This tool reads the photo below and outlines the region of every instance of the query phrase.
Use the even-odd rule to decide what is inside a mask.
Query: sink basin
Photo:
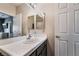
[[[24,44],[30,44],[34,43],[39,42],[39,40],[35,38],[30,38],[32,39],[28,39],[24,41]]]
[[[1,46],[13,43],[21,41],[27,37],[23,36],[21,37],[17,37],[6,39],[0,40],[0,46]]]

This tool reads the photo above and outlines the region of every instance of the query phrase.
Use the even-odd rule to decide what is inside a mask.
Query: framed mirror
[[[41,15],[38,14],[34,15],[28,16],[28,28],[29,32],[36,31],[40,31],[44,32],[45,26],[45,17],[43,16],[39,16]]]

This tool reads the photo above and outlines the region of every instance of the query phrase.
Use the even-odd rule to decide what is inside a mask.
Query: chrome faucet
[[[27,39],[31,39],[32,35],[30,32],[27,37]]]

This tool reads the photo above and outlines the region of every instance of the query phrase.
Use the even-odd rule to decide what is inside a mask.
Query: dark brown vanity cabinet
[[[47,40],[39,46],[30,56],[47,56]]]

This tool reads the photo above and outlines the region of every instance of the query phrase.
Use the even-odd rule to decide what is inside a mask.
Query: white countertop
[[[0,52],[5,55],[16,56],[24,56],[24,55],[28,56],[35,50],[46,40],[47,40],[47,35],[44,34],[40,35],[39,37],[39,35],[33,38],[37,41],[29,43],[28,43],[26,39],[26,36],[17,37],[9,39],[3,40],[0,41],[1,42],[5,43],[6,42],[12,42],[10,44],[6,43],[8,44],[4,44],[0,45]]]

